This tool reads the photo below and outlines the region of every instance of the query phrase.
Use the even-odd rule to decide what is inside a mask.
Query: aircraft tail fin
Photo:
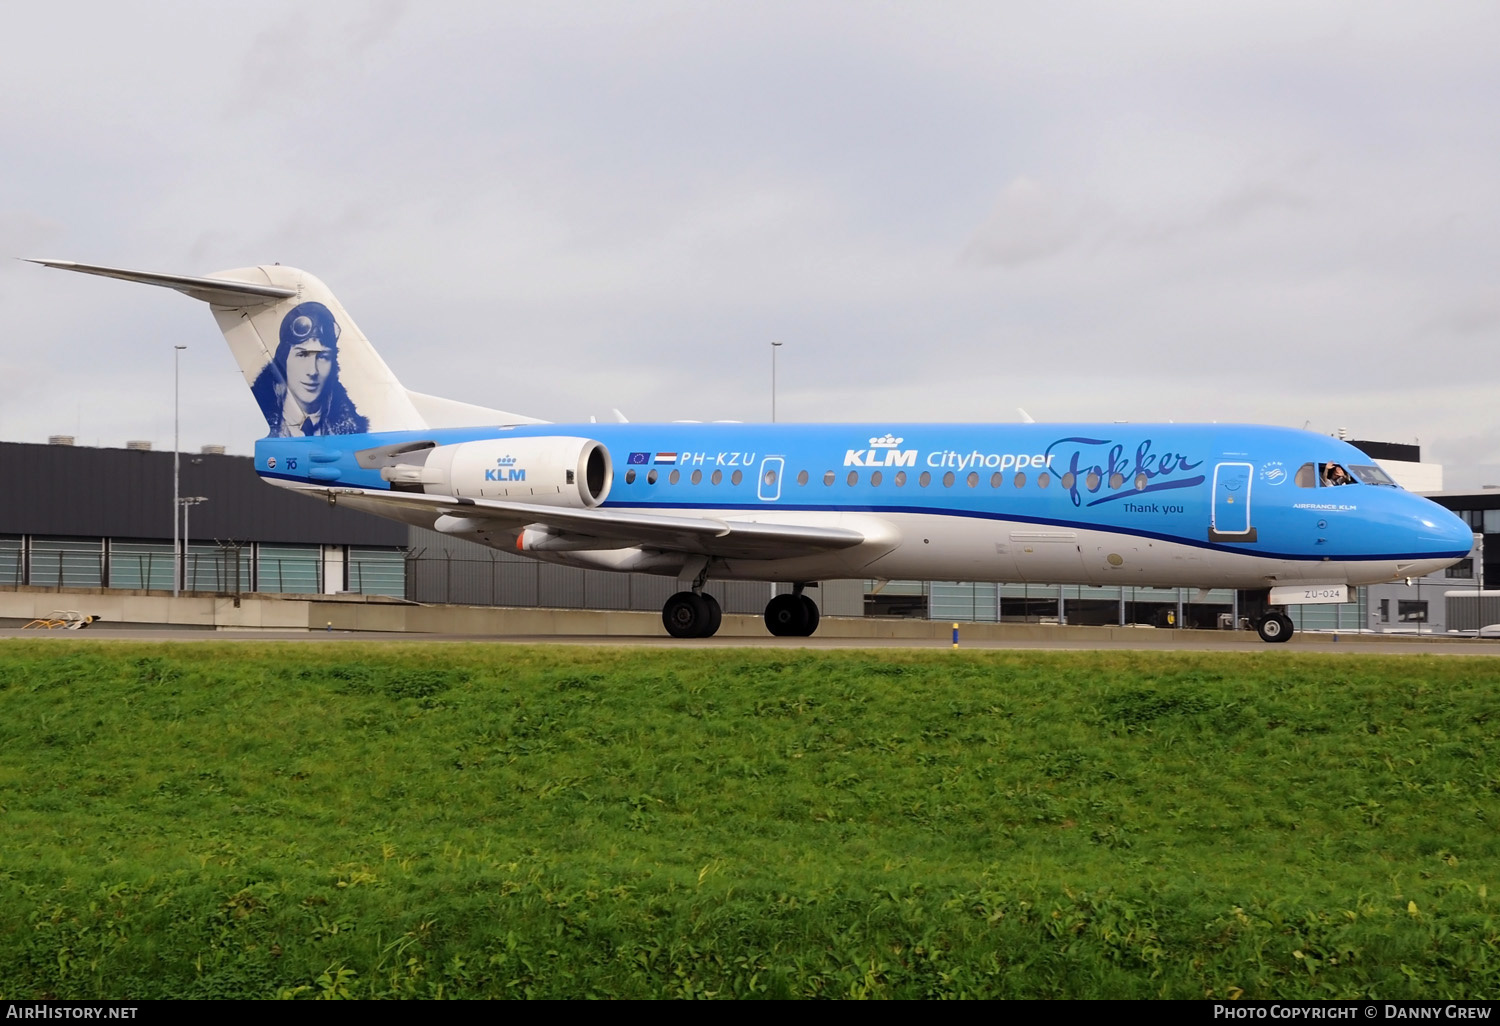
[[[271,436],[323,435],[422,429],[482,423],[531,423],[532,419],[407,392],[327,286],[315,276],[292,267],[268,265],[219,272],[200,277],[131,270],[65,261],[36,259],[45,266],[171,288],[208,304],[262,411]]]

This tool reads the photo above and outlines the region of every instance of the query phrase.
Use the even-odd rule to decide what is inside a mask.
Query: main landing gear
[[[664,604],[662,616],[664,626],[670,635],[679,638],[704,638],[713,636],[720,627],[722,619],[722,608],[714,597],[702,592],[708,576],[708,562],[705,558],[701,563],[689,591],[675,593]]]
[[[718,600],[702,591],[705,575],[701,575],[694,581],[693,590],[679,592],[671,596],[664,605],[662,615],[664,627],[671,636],[679,638],[705,638],[713,636],[721,626],[722,610]],[[787,637],[807,637],[812,635],[819,625],[820,615],[817,605],[803,593],[806,584],[794,584],[793,593],[775,596],[766,606],[764,617],[767,628],[772,635]]]
[[[691,591],[684,591],[672,595],[664,605],[662,615],[664,626],[670,635],[680,638],[704,638],[713,636],[721,626],[722,612],[720,605],[712,595]]]
[[[806,584],[796,583],[792,594],[777,595],[767,604],[764,615],[766,625],[771,635],[793,637],[809,637],[816,631],[820,620],[819,609],[812,599],[803,593]]]

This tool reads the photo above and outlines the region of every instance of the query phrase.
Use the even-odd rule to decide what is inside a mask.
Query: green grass
[[[839,996],[1495,997],[1500,994],[1500,921],[1487,901],[1500,853],[1499,675],[1490,659],[1246,655],[613,650],[489,645],[153,645],[78,641],[0,645],[0,999],[112,997]]]

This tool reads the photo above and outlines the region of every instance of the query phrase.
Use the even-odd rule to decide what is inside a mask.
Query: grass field
[[[1500,924],[1488,898],[1500,856],[1499,676],[1492,660],[1170,653],[949,653],[617,650],[487,645],[175,645],[11,642],[0,647],[0,998],[632,996],[1500,997]]]

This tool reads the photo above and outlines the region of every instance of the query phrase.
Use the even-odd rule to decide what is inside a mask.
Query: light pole
[[[189,534],[189,511],[192,506],[208,501],[207,497],[199,496],[183,497],[178,500],[182,510],[183,529],[182,533],[183,563],[182,567],[184,584],[196,584],[187,578],[187,553],[189,546],[188,538]]]
[[[179,596],[182,577],[182,569],[178,528],[179,489],[180,419],[180,353],[188,347],[177,344],[174,348],[174,429],[173,504],[172,508],[174,560],[173,594],[174,598]]]
[[[781,347],[783,343],[779,341],[772,341],[771,346],[771,422],[776,423],[776,376],[777,350]]]

